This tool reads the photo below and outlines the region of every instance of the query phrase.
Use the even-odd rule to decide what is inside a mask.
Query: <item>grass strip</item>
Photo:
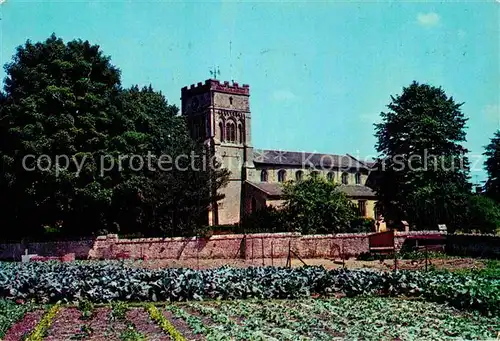
[[[60,304],[57,303],[50,308],[44,315],[40,321],[29,336],[27,337],[25,341],[42,341],[46,335],[51,325],[53,320],[60,308]]]
[[[154,304],[146,304],[146,310],[149,314],[150,318],[156,322],[162,329],[164,331],[171,337],[172,337],[174,341],[188,341],[184,337],[165,317],[158,309]]]

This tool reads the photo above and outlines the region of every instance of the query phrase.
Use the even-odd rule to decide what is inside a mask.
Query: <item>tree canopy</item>
[[[485,188],[487,195],[495,200],[500,203],[500,130],[495,132],[495,133],[489,144],[485,148],[484,154],[487,158],[484,165],[488,175],[488,178],[486,183]]]
[[[297,182],[288,182],[284,184],[283,194],[284,206],[291,229],[304,234],[318,233],[316,234],[346,232],[349,230],[351,223],[357,216],[357,212],[353,204],[344,193],[339,190],[339,185],[318,176],[313,176]]]
[[[466,214],[466,218],[463,223],[461,230],[462,232],[473,233],[483,233],[494,234],[500,232],[500,205],[492,199],[482,194],[474,194],[469,197]]]
[[[468,160],[466,156],[467,150],[462,144],[466,139],[465,127],[467,120],[461,110],[462,103],[456,103],[453,98],[446,95],[443,89],[429,85],[414,82],[404,89],[401,94],[391,98],[391,102],[388,106],[389,111],[381,113],[382,122],[375,125],[377,142],[376,148],[380,155],[380,177],[375,187],[383,207],[385,215],[394,220],[406,220],[420,229],[437,229],[437,224],[447,224],[451,230],[460,226],[461,214],[465,209],[471,187],[468,181],[469,167]]]
[[[53,35],[45,41],[19,46],[11,62],[5,65],[7,76],[0,99],[0,155],[2,166],[0,176],[1,204],[6,214],[1,215],[1,225],[13,227],[5,237],[35,236],[45,234],[44,226],[49,226],[66,235],[86,235],[102,232],[157,234],[191,234],[201,223],[215,191],[225,185],[229,174],[223,170],[210,171],[210,159],[204,147],[197,145],[189,136],[183,119],[174,105],[170,105],[162,94],[151,87],[123,89],[120,82],[120,72],[102,52],[98,46],[82,40],[74,40],[67,43]],[[199,156],[194,160],[178,157],[182,155]]]

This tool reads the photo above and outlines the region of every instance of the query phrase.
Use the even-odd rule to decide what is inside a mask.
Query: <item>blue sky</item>
[[[464,102],[463,111],[469,117],[467,146],[474,155],[481,154],[489,139],[500,126],[500,3],[493,0],[478,2],[402,2],[398,1],[368,2],[253,2],[81,1],[42,1],[0,0],[0,61],[2,65],[9,61],[17,46],[29,39],[36,41],[45,39],[53,32],[67,41],[76,38],[87,39],[100,46],[103,50],[122,71],[123,86],[151,84],[166,95],[170,102],[179,105],[180,87],[210,78],[209,69],[219,65],[221,73],[219,79],[251,84],[252,142],[258,148],[334,153],[348,153],[362,157],[375,155],[374,123],[390,101],[390,97],[415,80],[442,87],[459,102]],[[473,172],[473,180],[484,180],[484,171]],[[6,77],[2,69],[0,78]]]

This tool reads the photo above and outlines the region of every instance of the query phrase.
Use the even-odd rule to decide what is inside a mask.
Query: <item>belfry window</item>
[[[242,124],[240,124],[242,123],[238,124],[238,129],[239,143],[242,144],[243,144],[244,140],[244,133]]]
[[[236,142],[236,128],[234,122],[228,122],[226,125],[226,136],[225,136],[227,141],[232,143]]]
[[[221,122],[219,122],[220,137],[220,141],[224,141],[224,130],[223,123]]]

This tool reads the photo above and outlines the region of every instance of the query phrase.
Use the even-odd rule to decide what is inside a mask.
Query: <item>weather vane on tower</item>
[[[214,79],[217,79],[218,76],[220,76],[220,72],[219,67],[214,67],[213,70],[210,70],[211,77]]]

